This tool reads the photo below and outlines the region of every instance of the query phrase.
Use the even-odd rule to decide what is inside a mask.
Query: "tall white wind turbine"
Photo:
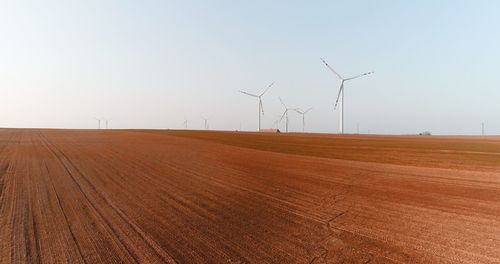
[[[326,67],[336,75],[341,81],[341,82],[338,95],[336,100],[334,110],[337,106],[339,102],[339,99],[341,99],[340,120],[340,133],[343,134],[344,132],[344,82],[347,81],[351,80],[367,75],[374,73],[372,72],[368,72],[357,75],[352,77],[346,78],[344,78],[339,74],[331,67],[329,65],[326,61],[321,58],[320,58],[322,62],[326,65]]]
[[[302,115],[302,132],[305,132],[305,115],[311,110],[313,109],[311,108],[309,108],[305,111],[303,111],[299,109],[295,110],[298,113]]]
[[[288,132],[289,117],[288,116],[289,110],[293,110],[296,111],[299,109],[297,108],[288,108],[284,103],[280,97],[279,99],[281,103],[284,107],[285,109],[280,119],[280,122],[285,116],[286,126],[286,132]]]
[[[246,95],[258,98],[258,131],[262,130],[261,129],[261,112],[263,116],[264,115],[264,111],[262,101],[262,96],[268,91],[270,87],[274,85],[274,82],[273,82],[259,95],[252,94],[247,92],[243,91],[240,90],[240,92]]]

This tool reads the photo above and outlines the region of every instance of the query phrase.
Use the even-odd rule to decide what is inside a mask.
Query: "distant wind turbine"
[[[185,129],[189,128],[188,127],[188,121],[186,118],[183,123],[182,123]]]
[[[305,111],[303,111],[299,109],[295,110],[298,113],[302,115],[302,132],[305,132],[305,115],[311,110],[313,109],[311,108],[310,108]]]
[[[346,78],[344,78],[339,74],[331,67],[329,65],[326,61],[321,58],[320,58],[322,62],[326,65],[327,68],[331,71],[341,80],[341,84],[340,86],[338,95],[336,100],[334,110],[337,106],[340,98],[341,98],[340,120],[340,133],[343,134],[344,132],[344,82],[347,81],[351,80],[364,76],[368,75],[373,73],[373,71],[360,74],[352,77]]]
[[[101,127],[101,119],[97,118],[93,118],[96,120],[97,120],[98,124],[98,129],[102,128]]]
[[[202,116],[201,117],[204,121],[204,129],[207,130],[209,129],[208,122],[209,119]]]
[[[286,124],[286,132],[288,132],[288,128],[289,120],[288,114],[289,110],[293,110],[296,111],[299,109],[297,108],[288,108],[284,103],[280,97],[279,99],[281,103],[284,107],[285,109],[280,119],[280,122],[285,116],[286,120],[285,118]]]
[[[274,125],[275,125],[277,130],[279,130],[279,126],[281,122],[281,115],[278,115],[277,117],[278,119],[274,121]]]
[[[275,127],[276,125],[276,130],[280,129],[279,128],[280,120],[279,119],[275,121],[274,122]]]
[[[105,121],[105,128],[108,129],[108,125],[111,120],[112,119],[104,119]]]
[[[261,112],[263,116],[264,115],[264,111],[262,101],[262,96],[268,91],[270,87],[274,85],[274,82],[273,82],[259,95],[252,94],[247,92],[243,91],[240,90],[240,92],[246,95],[258,98],[258,131],[260,131],[261,127]]]

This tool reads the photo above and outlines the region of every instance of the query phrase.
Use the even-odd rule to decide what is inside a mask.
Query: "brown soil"
[[[121,131],[0,129],[0,263],[127,263],[131,262],[152,263],[247,263],[500,263],[500,138],[351,136],[184,131]]]

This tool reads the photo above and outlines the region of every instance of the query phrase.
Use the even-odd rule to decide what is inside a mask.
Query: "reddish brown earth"
[[[0,129],[0,263],[126,263],[131,262],[154,263],[343,263],[500,263],[500,138],[351,136],[177,131],[111,131]]]

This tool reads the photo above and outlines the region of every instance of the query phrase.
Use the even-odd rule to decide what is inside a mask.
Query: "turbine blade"
[[[282,105],[286,108],[288,108],[286,106],[280,97],[279,98],[279,99]]]
[[[259,103],[262,114],[263,116],[264,114],[264,112],[262,100],[259,98]]]
[[[341,93],[343,89],[343,86],[344,82],[342,82],[340,88],[339,87],[339,91],[335,104],[334,108],[335,110],[338,104],[338,102],[340,98]]]
[[[300,109],[296,108],[297,109],[291,109],[300,114],[304,114]]]
[[[350,80],[358,78],[364,76],[374,73],[373,70],[372,72],[368,72],[361,74],[345,79],[346,80]]]
[[[241,91],[238,92],[240,92],[247,95],[254,97],[259,97],[259,96],[243,91],[239,90]]]
[[[286,109],[283,113],[280,119],[278,120],[281,122],[285,116],[288,111],[288,109]]]
[[[314,108],[309,108],[302,114],[305,114]]]
[[[263,96],[269,89],[270,88],[274,85],[274,82],[272,82],[265,90],[262,94],[259,95],[259,97]]]
[[[330,66],[324,59],[320,58],[321,60],[326,66],[331,71],[340,79],[342,80],[343,78],[331,67]]]

